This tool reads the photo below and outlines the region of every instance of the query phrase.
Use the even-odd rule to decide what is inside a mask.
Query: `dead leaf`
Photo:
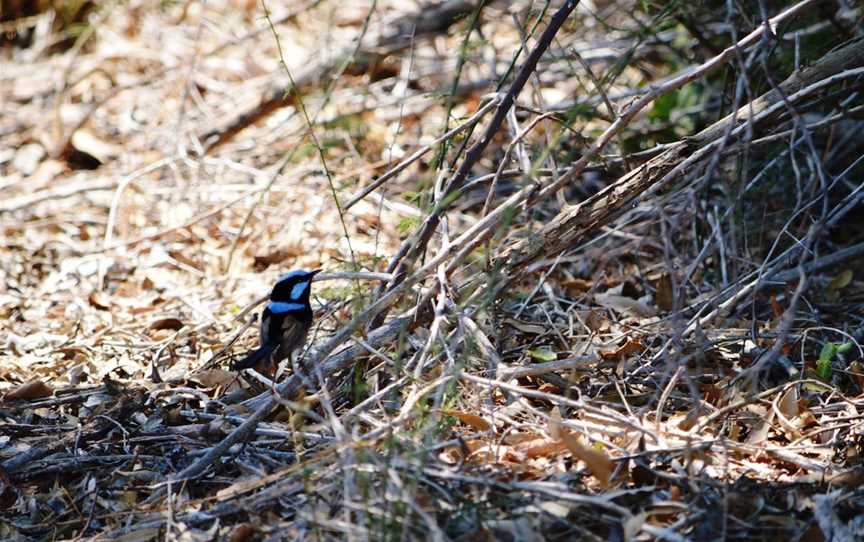
[[[734,442],[739,442],[741,437],[742,427],[739,423],[733,423],[730,428],[728,434],[727,438]]]
[[[96,308],[100,310],[109,310],[111,305],[111,301],[110,297],[107,293],[100,291],[94,291],[89,295],[88,299],[91,305]]]
[[[253,525],[247,523],[236,525],[231,533],[230,542],[244,542],[248,540],[252,540],[259,534],[259,529]]]
[[[489,431],[493,426],[493,425],[478,415],[456,410],[442,409],[441,413],[445,415],[454,417],[458,419],[463,423],[472,427],[480,431]]]
[[[623,529],[624,540],[628,542],[636,539],[637,536],[645,522],[648,516],[647,512],[644,511],[632,516],[624,522]]]
[[[550,436],[554,439],[560,439],[562,432],[562,418],[559,407],[555,406],[552,410],[549,417],[548,429]]]
[[[541,440],[543,439],[542,435],[535,433],[509,433],[503,438],[503,442],[508,445],[515,446],[527,442]]]
[[[46,384],[40,380],[34,380],[13,389],[6,394],[4,398],[5,401],[20,400],[29,400],[52,396],[54,391]]]
[[[204,369],[194,373],[190,378],[190,380],[206,388],[214,388],[218,386],[225,386],[234,381],[238,377],[235,373],[221,369]]]
[[[593,281],[579,278],[569,278],[561,281],[560,285],[567,290],[572,295],[576,295],[587,292],[593,287],[594,283]]]
[[[611,487],[611,477],[614,467],[614,463],[605,451],[583,444],[580,438],[574,434],[569,432],[565,432],[560,436],[563,442],[574,457],[584,462],[591,473],[598,481],[603,488],[607,489]]]
[[[640,317],[651,317],[656,315],[656,310],[644,303],[628,297],[613,294],[603,293],[594,294],[595,301],[600,305],[628,315]]]
[[[772,294],[770,297],[770,301],[772,309],[773,314],[775,318],[779,318],[785,312],[777,300],[775,295]]]
[[[668,312],[672,310],[674,306],[674,297],[673,286],[671,277],[668,273],[664,273],[657,282],[656,287],[655,302],[660,309],[666,312]]]
[[[121,155],[123,151],[123,147],[108,141],[100,139],[95,135],[84,129],[78,129],[72,136],[70,143],[75,150],[91,156],[104,165],[108,161]]]
[[[563,392],[559,387],[549,382],[545,382],[539,386],[538,391],[548,394],[555,395],[559,395]]]
[[[168,253],[173,259],[196,270],[204,272],[204,268],[202,266],[200,262],[192,258],[185,253],[179,250],[169,250]]]
[[[601,357],[606,361],[618,361],[626,358],[633,354],[645,352],[646,348],[638,339],[629,339],[626,343],[615,350],[610,352],[600,352]]]
[[[149,326],[149,329],[154,330],[165,330],[165,329],[177,331],[184,327],[185,324],[177,318],[169,317],[154,320]]]
[[[547,457],[559,454],[567,450],[567,448],[563,441],[556,439],[538,439],[540,440],[531,441],[524,443],[520,446],[516,447],[517,450],[525,454],[528,458]]]
[[[769,408],[765,408],[759,405],[749,405],[745,410],[751,415],[741,421],[750,427],[750,433],[744,443],[753,446],[759,445],[767,439],[772,427],[772,423],[775,416],[773,410]]]
[[[87,379],[87,374],[85,365],[82,363],[78,363],[72,367],[66,372],[66,376],[71,386],[76,386]]]
[[[680,421],[677,425],[678,429],[684,431],[688,431],[694,427],[699,421],[703,412],[702,408],[697,407],[690,410],[687,414],[684,419]]]
[[[780,412],[784,416],[791,419],[799,414],[798,401],[798,394],[796,386],[792,386],[787,390],[779,400],[777,405]]]
[[[45,149],[42,145],[34,143],[22,145],[17,149],[12,165],[13,169],[16,170],[26,177],[31,176],[36,170],[46,153]]]
[[[145,542],[157,539],[161,530],[160,528],[144,528],[125,534],[114,539],[117,542]]]
[[[801,434],[799,430],[803,423],[807,423],[803,420],[796,420],[799,414],[798,395],[796,387],[790,387],[776,403],[778,414],[778,421],[788,439],[793,440],[797,439]]]
[[[301,246],[290,246],[292,247],[282,248],[267,253],[254,255],[253,260],[254,268],[257,270],[261,270],[265,269],[271,265],[277,264],[291,258],[295,258],[304,254]]]
[[[826,293],[829,300],[837,300],[840,291],[851,283],[853,276],[852,270],[846,269],[833,278],[826,287]]]
[[[590,310],[584,318],[584,322],[588,329],[595,333],[603,330],[608,324],[606,317],[600,311],[594,310]]]

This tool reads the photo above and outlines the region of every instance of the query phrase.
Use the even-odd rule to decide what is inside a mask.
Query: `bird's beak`
[[[310,278],[314,277],[314,276],[322,271],[322,269],[315,269],[309,273]]]

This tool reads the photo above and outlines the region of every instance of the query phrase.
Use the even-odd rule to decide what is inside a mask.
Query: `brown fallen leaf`
[[[5,401],[20,400],[29,400],[52,396],[53,392],[52,388],[40,380],[35,380],[26,383],[18,387],[13,389],[6,394],[4,398]]]
[[[505,435],[502,442],[508,445],[515,446],[526,442],[542,440],[544,437],[538,433],[528,432],[521,433],[510,433]]]
[[[109,310],[111,305],[111,301],[110,297],[107,293],[99,291],[94,291],[89,295],[88,300],[91,305],[96,308],[100,310]]]
[[[605,451],[583,444],[578,436],[565,430],[561,435],[561,440],[574,457],[584,462],[591,473],[598,481],[603,488],[607,489],[611,487],[611,477],[614,467],[614,463]]]
[[[253,256],[253,265],[256,270],[262,270],[272,265],[278,264],[292,258],[296,258],[304,253],[298,245],[293,245],[288,247],[284,247],[265,253],[257,254]]]
[[[458,419],[463,423],[472,427],[480,431],[489,431],[493,426],[493,425],[478,415],[456,410],[442,409],[441,413],[445,415],[454,417]]]
[[[182,328],[185,324],[180,320],[173,317],[166,317],[154,321],[149,325],[149,329],[154,330],[163,330],[167,329],[176,331]]]
[[[782,396],[778,398],[776,403],[779,424],[788,438],[794,440],[801,436],[799,429],[793,421],[799,414],[798,396],[796,387],[790,387]]]
[[[774,317],[777,318],[781,317],[784,312],[784,310],[778,301],[775,294],[770,296],[770,301]]]
[[[557,455],[567,450],[565,443],[560,440],[545,439],[527,442],[513,448],[524,454],[529,458],[546,457]]]
[[[793,386],[788,389],[779,400],[777,404],[779,412],[788,418],[793,418],[799,414],[798,396],[798,392],[797,388]]]
[[[645,352],[646,348],[642,342],[637,339],[631,339],[612,352],[601,352],[600,355],[606,361],[617,361],[628,357],[633,354]]]
[[[684,431],[688,431],[694,427],[699,421],[703,413],[704,412],[702,408],[697,407],[690,410],[684,418],[677,425],[678,429]]]
[[[192,381],[197,383],[206,388],[214,388],[218,386],[224,386],[233,382],[238,376],[233,372],[220,369],[203,369],[193,374],[189,379]]]
[[[252,540],[256,538],[260,532],[258,528],[248,523],[244,523],[236,526],[233,530],[230,537],[230,542],[244,542],[248,540]]]
[[[593,281],[580,278],[569,278],[561,281],[560,286],[568,290],[571,295],[578,295],[589,291],[594,285]]]
[[[192,268],[203,272],[204,270],[200,262],[194,259],[182,251],[178,250],[169,250],[168,253],[173,259]]]
[[[672,310],[674,306],[674,295],[671,277],[668,273],[664,273],[658,280],[656,284],[656,288],[655,301],[658,307],[663,311],[668,312]]]
[[[584,318],[585,324],[591,331],[596,332],[604,331],[602,330],[609,325],[607,319],[600,310],[590,310]]]
[[[617,312],[633,316],[642,317],[651,317],[657,314],[657,310],[640,301],[624,296],[606,293],[599,293],[594,295],[594,300],[601,306],[615,310]]]
[[[562,424],[562,417],[560,412],[560,408],[556,406],[552,410],[549,417],[548,428],[550,436],[554,439],[560,439],[563,432],[566,432]]]

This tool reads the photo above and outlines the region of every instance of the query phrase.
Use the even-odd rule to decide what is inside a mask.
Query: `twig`
[[[553,16],[515,77],[507,92],[500,94],[497,100],[498,106],[486,129],[476,142],[469,147],[459,168],[445,186],[442,202],[446,202],[449,196],[459,190],[506,118],[508,112],[536,67],[540,59],[551,44],[554,37],[577,5],[579,1],[567,0]],[[436,230],[445,209],[440,202],[429,215],[413,239],[406,241],[388,266],[388,270],[396,272],[396,277],[389,287],[390,291],[397,286],[407,267],[406,263],[401,259],[409,253],[407,247],[411,246],[411,255],[408,259],[415,259],[425,250],[432,233]]]
[[[102,179],[71,184],[44,190],[10,199],[0,202],[0,213],[6,213],[28,208],[48,200],[69,198],[70,197],[92,191],[114,190],[118,185],[118,181]]]
[[[498,380],[505,381],[523,378],[529,376],[537,376],[569,369],[578,369],[587,370],[589,365],[598,362],[597,356],[579,356],[541,363],[533,364],[527,366],[504,369],[497,378]]]
[[[464,122],[437,138],[432,142],[422,147],[406,158],[394,166],[354,196],[348,202],[343,205],[343,210],[347,211],[366,196],[403,171],[410,165],[419,159],[442,142],[472,127],[491,109],[497,105],[496,100],[491,99]]]

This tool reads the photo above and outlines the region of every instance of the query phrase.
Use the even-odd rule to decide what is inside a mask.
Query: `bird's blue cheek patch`
[[[275,314],[286,314],[301,311],[303,311],[305,307],[304,305],[299,303],[281,302],[272,302],[268,305],[271,312]]]
[[[303,281],[293,286],[291,293],[291,300],[300,300],[303,294],[309,285],[309,281]]]

